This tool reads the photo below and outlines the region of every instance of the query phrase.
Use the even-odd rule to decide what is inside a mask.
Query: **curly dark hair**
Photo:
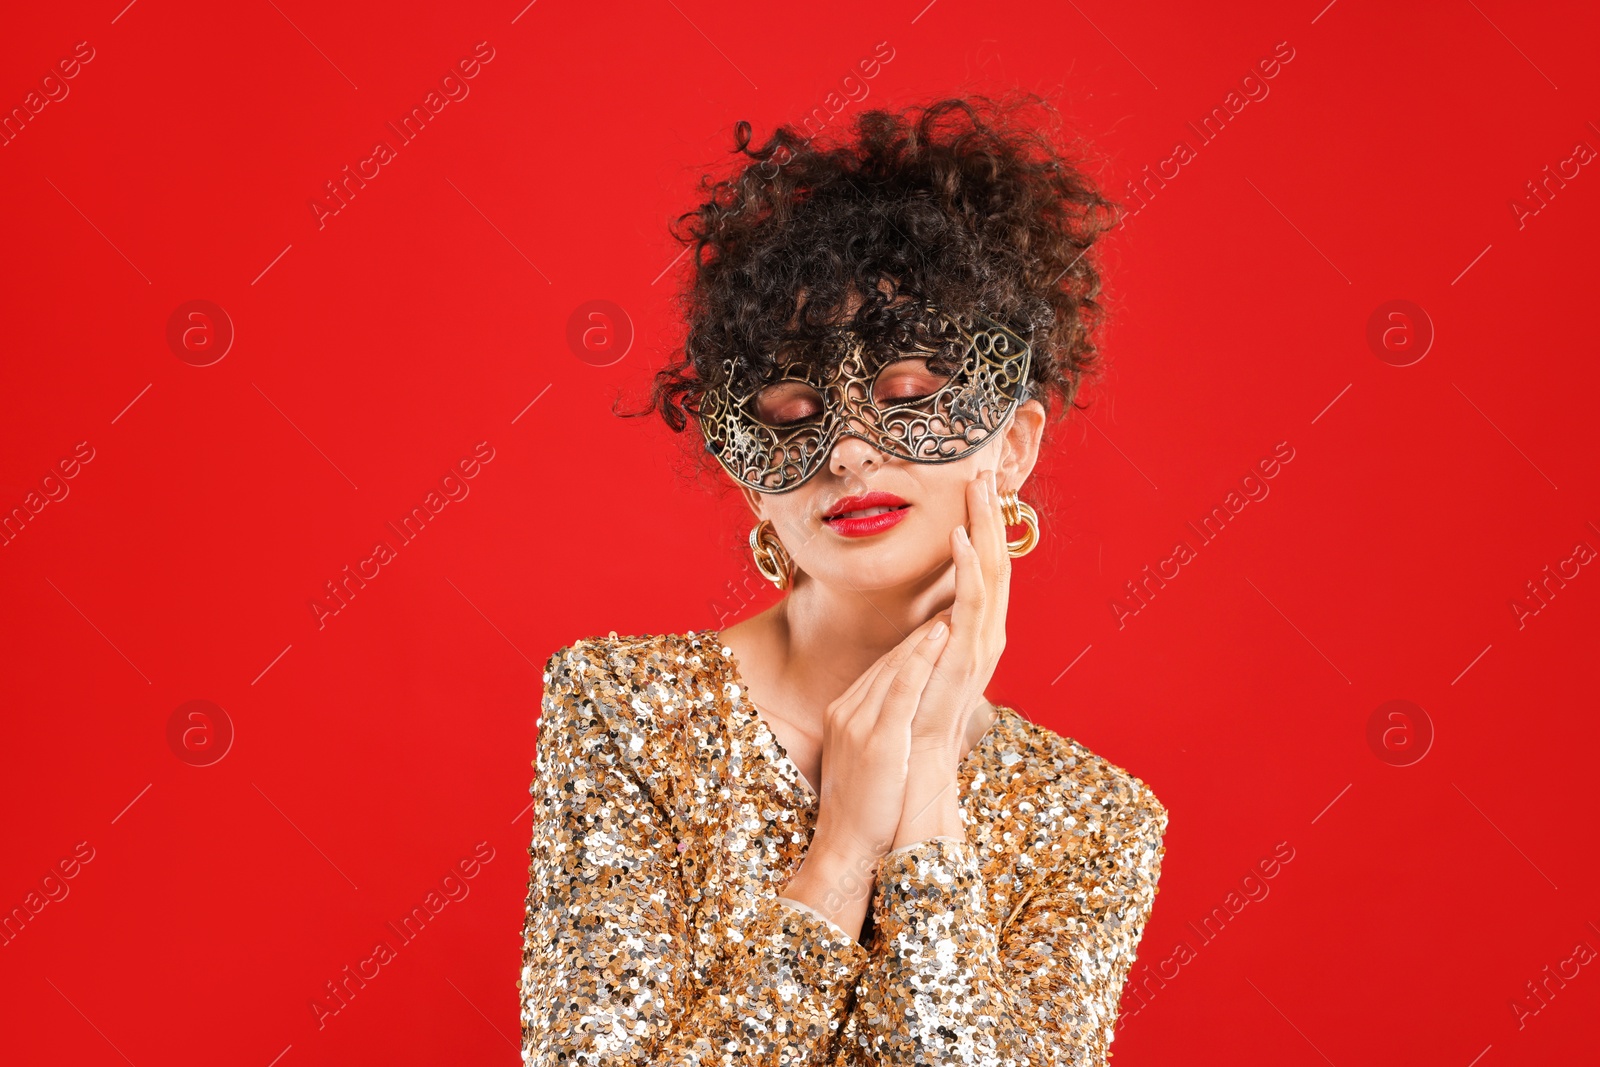
[[[1099,374],[1101,358],[1091,336],[1103,314],[1100,273],[1088,250],[1122,219],[1122,205],[1105,197],[1079,164],[1078,144],[1069,159],[1050,137],[1061,121],[1053,105],[1035,93],[1018,93],[999,101],[978,94],[895,110],[869,109],[856,116],[853,136],[811,138],[791,125],[780,125],[763,146],[751,148],[751,123],[735,123],[733,152],[748,159],[733,177],[699,179],[704,202],[669,228],[674,238],[692,248],[692,275],[678,297],[687,335],[672,361],[656,373],[648,405],[624,418],[659,412],[673,431],[682,432],[708,389],[719,387],[732,370],[742,388],[770,381],[796,346],[816,360],[838,350],[817,343],[847,325],[874,351],[928,340],[931,322],[921,311],[930,305],[953,315],[976,310],[1005,323],[1034,343],[1028,395],[1072,407],[1084,376]],[[1035,107],[1045,112],[1043,121],[1028,121]]]

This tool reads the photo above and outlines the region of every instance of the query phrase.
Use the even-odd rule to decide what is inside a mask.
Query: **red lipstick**
[[[823,516],[823,523],[833,531],[847,537],[868,537],[884,531],[904,520],[911,505],[894,494],[876,490],[865,494],[846,497],[833,504]],[[870,514],[852,514],[865,511]]]

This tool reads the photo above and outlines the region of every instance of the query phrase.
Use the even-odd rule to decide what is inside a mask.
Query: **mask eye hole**
[[[814,386],[804,381],[793,379],[783,379],[761,388],[750,402],[750,413],[758,421],[773,427],[785,427],[801,425],[821,420],[824,408],[823,399]]]
[[[875,405],[886,408],[910,404],[927,399],[941,390],[950,382],[950,376],[941,374],[929,369],[927,359],[923,357],[908,357],[895,360],[882,367],[874,378],[873,389],[873,401]]]

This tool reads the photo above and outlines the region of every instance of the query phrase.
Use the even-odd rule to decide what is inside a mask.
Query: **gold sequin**
[[[531,1067],[866,1064],[1106,1065],[1121,993],[1157,891],[1168,814],[1146,785],[1120,768],[1006,708],[958,769],[964,838],[937,837],[895,850],[880,860],[868,927],[860,944],[824,916],[780,897],[804,857],[814,829],[818,800],[741,690],[734,661],[715,633],[585,638],[554,653],[546,664],[532,794],[534,819],[520,983],[523,1062]]]

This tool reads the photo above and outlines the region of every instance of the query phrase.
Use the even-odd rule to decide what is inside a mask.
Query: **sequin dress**
[[[1147,786],[1127,772],[1006,707],[957,769],[964,838],[937,837],[893,851],[880,860],[870,912],[859,943],[824,916],[780,895],[806,855],[819,800],[748,699],[733,656],[714,631],[589,638],[555,652],[546,664],[533,784],[533,828],[520,983],[522,1059],[530,1067],[593,1065],[1105,1065],[1122,990],[1156,894],[1168,815]]]

